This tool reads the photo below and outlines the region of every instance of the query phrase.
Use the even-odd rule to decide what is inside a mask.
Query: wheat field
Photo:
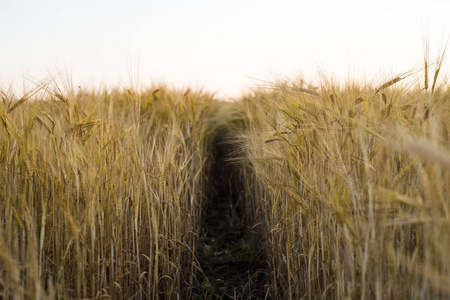
[[[224,102],[205,92],[175,89],[164,86],[142,89],[82,90],[50,84],[42,85],[20,98],[4,90],[0,107],[0,299],[192,299],[243,298],[260,299],[434,299],[450,297],[450,239],[447,231],[450,224],[450,92],[446,83],[438,80],[442,61],[437,61],[434,74],[429,65],[387,80],[378,85],[349,82],[340,85],[324,77],[319,85],[313,86],[302,80],[281,80],[266,88],[257,88],[234,102]],[[239,194],[235,210],[240,212],[238,222],[250,238],[244,247],[258,249],[251,261],[265,267],[265,279],[256,288],[260,292],[232,295],[213,285],[202,258],[211,247],[204,240],[205,207],[214,205],[214,150],[222,145],[231,148],[222,162],[234,170],[223,181],[233,181]],[[428,83],[429,71],[435,76]]]
[[[14,102],[5,93],[0,108],[1,123],[0,130],[1,142],[0,233],[0,290],[4,299],[37,298],[97,298],[106,296],[116,299],[157,297],[173,298],[175,294],[190,296],[190,287],[194,286],[195,250],[204,193],[207,183],[209,142],[213,137],[213,126],[210,117],[216,106],[209,95],[168,91],[163,87],[144,91],[67,92],[63,95],[58,89],[50,89],[34,101],[23,99]]]
[[[271,276],[270,284],[274,298],[289,299],[309,298],[334,299],[427,299],[448,298],[450,294],[450,240],[447,231],[450,224],[450,154],[449,147],[450,114],[449,91],[447,87],[424,89],[422,82],[396,87],[391,79],[379,88],[352,84],[338,86],[326,81],[319,89],[312,89],[303,82],[279,82],[271,92],[259,91],[243,100],[241,104],[248,114],[248,129],[241,134],[241,145],[254,171],[248,178],[248,193],[265,237],[264,242]]]

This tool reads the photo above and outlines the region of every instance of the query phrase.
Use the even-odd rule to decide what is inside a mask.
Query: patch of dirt
[[[239,181],[237,166],[228,162],[232,151],[232,146],[218,140],[214,152],[212,187],[210,197],[204,212],[203,227],[203,233],[198,247],[199,261],[203,272],[199,272],[197,279],[199,283],[199,296],[205,299],[262,299],[266,298],[265,288],[266,276],[265,260],[261,257],[260,245],[254,244],[258,240],[248,224],[244,224],[243,212],[240,201],[244,201],[242,196],[243,188],[243,183]]]

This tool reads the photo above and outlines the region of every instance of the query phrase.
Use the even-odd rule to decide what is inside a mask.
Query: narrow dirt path
[[[211,180],[214,186],[204,214],[204,234],[200,241],[199,250],[200,255],[199,260],[204,274],[199,278],[203,291],[203,297],[209,299],[265,299],[265,286],[266,273],[264,264],[260,254],[260,246],[255,244],[256,239],[252,234],[249,224],[244,224],[242,207],[243,195],[243,183],[239,181],[238,166],[228,162],[232,151],[232,146],[218,139],[214,152],[213,173]]]

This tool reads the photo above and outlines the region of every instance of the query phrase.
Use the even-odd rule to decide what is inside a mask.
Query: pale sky
[[[339,0],[288,0],[266,1],[234,0],[220,1],[210,0],[110,1],[1,0],[0,11],[0,88],[12,84],[22,87],[24,77],[42,79],[59,68],[70,70],[74,84],[88,87],[109,86],[127,86],[130,82],[129,70],[140,79],[142,87],[163,82],[179,87],[202,87],[223,97],[235,97],[264,80],[272,80],[275,75],[293,77],[302,74],[307,81],[317,79],[317,67],[322,68],[329,75],[344,79],[350,74],[355,77],[372,79],[378,75],[404,71],[421,63],[423,59],[423,36],[428,26],[430,41],[430,53],[435,55],[450,33],[450,1],[384,0],[373,1]]]

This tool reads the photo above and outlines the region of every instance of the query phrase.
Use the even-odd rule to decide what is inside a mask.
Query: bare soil
[[[203,299],[262,299],[267,298],[265,285],[267,274],[264,257],[262,256],[261,245],[257,244],[259,240],[252,228],[252,224],[246,224],[243,209],[243,184],[240,180],[239,165],[229,162],[233,154],[233,146],[217,138],[213,152],[211,187],[211,192],[204,211],[203,228],[203,234],[200,240],[198,251],[201,268],[203,272],[199,272],[197,279],[200,285],[199,291]]]

